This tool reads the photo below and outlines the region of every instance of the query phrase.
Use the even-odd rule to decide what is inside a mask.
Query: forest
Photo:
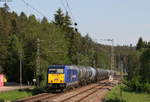
[[[33,79],[40,76],[41,81],[41,86],[44,86],[45,81],[46,77],[46,72],[49,65],[74,65],[89,66],[106,69],[110,69],[111,59],[110,61],[111,55],[111,45],[106,45],[98,43],[92,39],[87,33],[84,37],[74,25],[68,13],[66,12],[64,13],[59,7],[54,16],[54,20],[49,22],[45,16],[42,20],[37,19],[32,13],[29,17],[23,11],[19,15],[15,12],[10,12],[9,6],[5,3],[3,7],[0,8],[0,72],[6,75],[8,81],[13,82],[19,82],[20,74],[20,61],[21,59],[22,73],[22,79],[23,83],[32,82]],[[145,74],[149,70],[150,71],[150,42],[144,42],[141,37],[138,42],[136,47],[134,46],[115,46],[114,49],[115,68],[113,70],[119,71],[122,70],[128,74],[128,79],[134,79],[137,74],[140,78],[140,80],[145,80],[146,83],[150,82],[149,77],[150,77],[150,73]]]
[[[93,66],[101,68],[110,68],[110,55],[111,47],[102,45],[94,41],[88,35],[83,36],[74,28],[70,17],[67,13],[63,13],[63,11],[59,8],[54,15],[54,20],[49,22],[45,17],[41,20],[38,20],[33,14],[28,17],[23,11],[19,16],[14,12],[10,12],[10,7],[6,4],[3,5],[5,6],[0,8],[0,73],[4,73],[7,77],[8,81],[19,82],[20,68],[20,60],[22,61],[22,65],[23,81],[25,83],[28,81],[32,82],[32,79],[36,78],[38,74],[43,75],[42,78],[46,75],[46,72],[49,65],[55,65],[55,64],[59,65],[63,64],[64,65],[76,65]],[[38,66],[38,71],[37,69]]]
[[[131,52],[128,56],[127,73],[128,73],[127,78],[124,83],[125,83],[125,84],[130,91],[145,92],[146,92],[150,93],[150,42],[142,41],[144,40],[140,37],[137,44],[136,49],[135,51]]]

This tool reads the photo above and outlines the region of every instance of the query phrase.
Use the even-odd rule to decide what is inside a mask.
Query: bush
[[[128,80],[124,81],[124,83],[126,86],[125,90],[128,91],[135,91],[142,92],[146,92],[150,93],[150,83],[146,82],[148,83],[140,83],[140,80],[137,78],[133,78],[132,80],[126,81]]]
[[[144,85],[143,83],[142,91],[150,93],[150,83],[145,83]]]
[[[127,81],[124,82],[124,83],[128,88],[130,91],[141,91],[141,89],[142,85],[140,84],[139,79],[140,78],[136,77],[131,80]]]
[[[47,83],[47,72],[42,72],[42,73],[40,77],[40,88],[45,88]]]
[[[6,102],[2,99],[0,99],[0,102]]]
[[[105,100],[103,101],[105,102],[127,102],[124,100],[119,99],[121,98],[116,97],[111,99]]]

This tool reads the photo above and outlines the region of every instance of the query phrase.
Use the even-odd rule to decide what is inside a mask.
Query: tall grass
[[[125,90],[124,91],[124,87],[120,88],[119,84],[117,87],[116,85],[116,87],[112,89],[113,90],[109,92],[106,96],[104,102],[150,102],[150,94],[146,93],[133,92]],[[120,94],[120,93],[122,90],[122,98]]]
[[[4,100],[7,101],[9,100],[10,101],[16,100],[22,98],[30,96],[32,96],[32,92],[28,91],[14,90],[16,91],[9,91],[4,93],[0,93],[0,102],[3,102]]]

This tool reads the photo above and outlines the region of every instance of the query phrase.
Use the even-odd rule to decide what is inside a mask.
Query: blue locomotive
[[[70,65],[71,66],[67,65],[53,65],[48,67],[47,78],[48,79],[47,82],[47,88],[50,89],[61,90],[62,92],[64,88],[65,89],[79,86],[85,85],[90,83],[99,81],[105,79],[107,79],[111,73],[115,72],[114,71],[101,69],[97,68],[89,67],[80,66]]]

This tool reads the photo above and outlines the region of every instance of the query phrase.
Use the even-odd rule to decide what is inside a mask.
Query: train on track
[[[59,90],[63,91],[65,89],[81,86],[86,85],[90,83],[98,82],[99,81],[104,79],[108,79],[109,77],[109,75],[114,75],[115,73],[115,71],[103,69],[90,67],[78,66],[72,65],[68,66],[70,65],[53,65],[48,67],[47,76],[47,89],[49,90],[53,89],[51,90]]]

